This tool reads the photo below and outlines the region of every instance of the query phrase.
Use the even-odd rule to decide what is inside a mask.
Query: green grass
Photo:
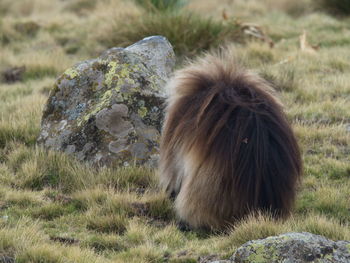
[[[350,55],[348,51],[350,35],[349,18],[338,19],[325,13],[313,12],[308,6],[309,0],[294,2],[282,0],[250,1],[237,0],[230,4],[205,0],[192,0],[178,12],[150,12],[131,1],[58,1],[54,3],[42,0],[24,1],[5,1],[0,3],[1,22],[0,27],[0,72],[12,67],[26,66],[26,70],[21,81],[0,84],[0,255],[20,262],[198,262],[198,258],[215,255],[219,258],[229,258],[237,247],[250,240],[293,231],[307,231],[336,240],[350,240],[350,134],[347,127],[350,123]],[[175,47],[179,68],[187,58],[223,45],[234,52],[241,63],[263,76],[274,85],[296,133],[303,153],[304,177],[299,189],[292,217],[285,221],[273,221],[269,215],[257,215],[246,217],[223,233],[211,233],[200,231],[181,231],[178,227],[172,201],[159,191],[155,171],[144,167],[110,168],[92,168],[62,153],[47,151],[36,145],[43,107],[56,76],[78,61],[95,57],[107,48],[118,45],[125,46],[151,34],[165,34]],[[275,43],[273,48],[258,40],[244,38],[235,20],[259,24]],[[306,28],[308,44],[320,47],[315,54],[300,51],[299,37]],[[31,21],[40,27],[18,28],[20,24],[34,25]],[[229,19],[224,21],[221,13],[224,8]]]

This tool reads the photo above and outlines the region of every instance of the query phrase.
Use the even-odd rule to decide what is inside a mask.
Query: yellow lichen
[[[113,95],[118,96],[121,102],[131,103],[130,99],[133,93],[138,91],[138,85],[136,85],[135,79],[131,78],[130,74],[141,69],[138,65],[121,64],[115,61],[110,62],[102,60],[100,63],[105,63],[108,67],[108,71],[105,75],[105,83],[108,89],[108,90],[101,94],[103,95],[99,98],[97,104],[92,106],[91,110],[83,116],[82,116],[78,122],[78,126],[80,126],[84,123],[89,120],[90,117],[96,114],[104,108],[108,106]],[[143,118],[147,115],[147,108],[143,106],[138,110],[138,114]],[[120,92],[124,86],[127,88],[125,92]]]
[[[333,258],[333,254],[327,254],[325,255],[324,255],[323,259],[330,260],[334,259]]]
[[[112,86],[113,78],[117,75],[115,74],[116,72],[116,68],[117,70],[118,63],[114,61],[112,61],[108,63],[109,70],[105,76],[105,82],[108,87],[110,87]],[[101,63],[103,63],[102,61]]]
[[[130,70],[130,65],[128,64],[122,64],[122,66],[121,64],[122,68],[118,74],[120,77],[121,78],[129,78]]]
[[[128,84],[135,84],[135,80],[131,79],[130,77],[130,73],[138,69],[135,67],[131,67],[130,64],[118,64],[117,62],[113,61],[108,63],[109,70],[108,71],[105,76],[105,82],[108,88],[112,88],[113,84],[113,80],[117,79],[117,83],[115,83],[115,85],[114,89],[118,92],[120,92],[120,88],[121,88],[123,84],[127,83]]]
[[[90,117],[96,114],[100,111],[105,107],[107,107],[112,96],[112,92],[111,90],[107,90],[103,95],[97,104],[94,106],[92,110],[83,116],[78,122],[78,126],[81,126],[84,122],[88,121]]]
[[[78,74],[78,71],[73,68],[70,68],[68,69],[63,73],[68,76],[69,76],[70,79],[72,79],[78,76],[79,72]]]
[[[268,247],[265,246],[261,244],[251,244],[251,250],[253,250],[255,252],[250,255],[249,255],[247,259],[251,262],[262,263],[275,262],[275,260],[278,260],[278,256],[277,253],[276,248],[272,246]]]
[[[148,112],[146,107],[143,106],[139,108],[138,111],[138,115],[142,118],[143,118],[147,115],[147,111]]]

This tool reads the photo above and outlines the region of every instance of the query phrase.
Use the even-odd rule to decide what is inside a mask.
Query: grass
[[[244,0],[230,1],[191,0],[178,12],[150,12],[130,1],[109,0],[95,1],[49,2],[42,0],[4,1],[0,4],[1,21],[0,26],[0,73],[9,68],[25,66],[26,70],[22,78],[14,83],[0,83],[0,255],[21,262],[198,262],[199,257],[229,258],[237,247],[250,240],[293,231],[307,231],[336,240],[350,240],[350,163],[350,134],[347,127],[350,123],[350,56],[348,51],[350,35],[349,18],[338,19],[325,13],[314,12],[308,7],[310,1]],[[109,46],[129,44],[151,34],[162,34],[167,36],[176,48],[179,68],[185,59],[224,44],[235,52],[243,64],[262,75],[274,85],[297,135],[303,153],[304,167],[304,178],[299,188],[293,216],[285,221],[274,221],[267,215],[248,216],[224,233],[209,233],[198,231],[180,231],[173,210],[173,202],[158,191],[155,170],[138,167],[93,169],[62,153],[47,151],[36,145],[42,111],[50,89],[57,75],[78,61],[95,57]],[[252,39],[241,42],[242,34],[234,19],[241,22],[252,22],[262,27],[275,43],[273,49],[261,41]],[[319,48],[314,54],[300,51],[299,37],[306,29],[308,43]]]
[[[185,5],[186,1],[182,0],[135,0],[136,3],[144,8],[149,11],[154,12],[167,12],[176,11],[178,10]]]
[[[126,46],[138,41],[146,36],[155,35],[163,35],[171,42],[178,57],[192,57],[200,52],[214,48],[229,41],[242,41],[242,37],[239,26],[233,21],[228,22],[218,21],[200,16],[194,13],[184,12],[169,13],[153,13],[141,15],[137,18],[117,18],[103,35],[99,37],[106,47],[121,46]]]
[[[349,16],[350,14],[350,1],[348,0],[314,0],[315,4],[320,8],[325,10],[331,13],[332,14],[343,16]]]
[[[96,2],[92,0],[75,0],[68,4],[65,8],[67,11],[75,13],[79,15],[83,15],[91,11],[95,8],[96,4]]]

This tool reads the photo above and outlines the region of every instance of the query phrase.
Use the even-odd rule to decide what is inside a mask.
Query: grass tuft
[[[40,65],[33,65],[28,67],[24,73],[23,80],[25,81],[35,79],[41,79],[47,77],[56,77],[59,73],[56,68],[52,66]]]
[[[157,194],[150,197],[148,199],[146,203],[148,210],[147,215],[151,217],[157,219],[166,220],[170,220],[175,217],[174,216],[173,209],[173,205],[166,195],[162,194],[164,195]]]
[[[14,25],[15,30],[22,34],[32,37],[33,37],[36,35],[40,28],[40,25],[32,21],[28,21],[26,22],[18,23]]]
[[[271,83],[276,90],[281,91],[291,92],[295,92],[298,87],[299,83],[300,82],[295,69],[292,67],[280,66],[276,66],[274,67],[264,68],[260,74],[260,75]]]
[[[164,35],[172,44],[178,56],[193,56],[203,51],[217,47],[227,41],[241,41],[242,37],[238,24],[231,22],[226,23],[208,18],[201,17],[193,13],[185,13],[165,13],[145,14],[136,18],[134,17],[127,19],[123,18],[123,20],[117,19],[110,29],[104,33],[101,37],[102,42],[109,47],[120,46],[126,46],[138,41],[148,36],[155,35]]]
[[[27,145],[34,145],[36,142],[38,132],[38,128],[34,126],[27,127],[29,126],[25,125],[18,127],[15,126],[13,122],[7,123],[1,123],[0,121],[0,148],[4,148],[8,142],[21,142],[26,144]]]
[[[350,0],[314,0],[314,2],[316,5],[318,7],[332,14],[343,16],[349,16],[350,14]]]
[[[52,246],[46,245],[42,245],[37,247],[32,247],[27,250],[16,258],[16,262],[20,263],[35,262],[56,263],[64,263],[64,256]]]
[[[89,238],[85,241],[84,246],[94,249],[97,252],[102,252],[106,250],[115,251],[121,251],[125,249],[119,237],[114,234],[101,234],[97,235],[94,235]]]
[[[178,10],[185,5],[186,1],[184,0],[135,0],[136,3],[146,9],[147,11],[156,12],[156,11],[163,12],[177,11]]]
[[[95,7],[97,3],[97,2],[93,0],[73,0],[75,1],[70,1],[66,7],[65,8],[67,11],[75,13],[79,15],[88,15]]]
[[[350,228],[348,224],[341,223],[337,220],[328,218],[326,216],[317,214],[310,214],[310,215],[300,222],[299,221],[298,231],[304,231],[316,234],[325,236],[330,239],[335,240],[350,240]]]
[[[285,228],[286,229],[282,222],[274,220],[270,215],[259,214],[255,215],[251,215],[246,218],[242,219],[240,222],[235,225],[229,236],[229,242],[236,246],[239,246],[251,240],[261,239],[270,236],[278,235],[284,232]]]
[[[349,205],[350,199],[345,198],[343,197],[344,193],[337,191],[336,187],[332,186],[322,186],[316,190],[312,191],[305,192],[301,195],[298,204],[298,210],[306,212],[312,210],[317,211],[321,214],[326,215],[329,217],[337,218],[345,222],[350,220],[349,209]]]
[[[17,206],[24,209],[25,208],[33,206],[38,206],[43,204],[44,202],[43,198],[38,194],[30,191],[16,191],[12,190],[7,192],[4,198],[5,204],[5,206]]]
[[[127,221],[125,217],[120,215],[107,215],[105,216],[88,216],[87,219],[87,229],[92,230],[99,232],[106,233],[112,233],[121,235],[126,231]]]
[[[73,205],[64,206],[60,204],[54,203],[52,203],[32,210],[30,213],[33,218],[36,219],[52,220],[61,216],[75,212],[76,210],[75,206]]]

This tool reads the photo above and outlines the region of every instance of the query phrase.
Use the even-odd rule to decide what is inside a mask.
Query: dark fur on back
[[[168,86],[171,92],[162,134],[159,169],[160,183],[169,194],[176,196],[175,205],[179,218],[195,227],[222,227],[246,215],[250,212],[260,210],[272,212],[276,217],[285,217],[289,215],[294,203],[297,182],[302,170],[302,162],[296,139],[281,106],[268,82],[256,75],[242,69],[233,62],[225,60],[217,56],[209,56],[176,73]]]

